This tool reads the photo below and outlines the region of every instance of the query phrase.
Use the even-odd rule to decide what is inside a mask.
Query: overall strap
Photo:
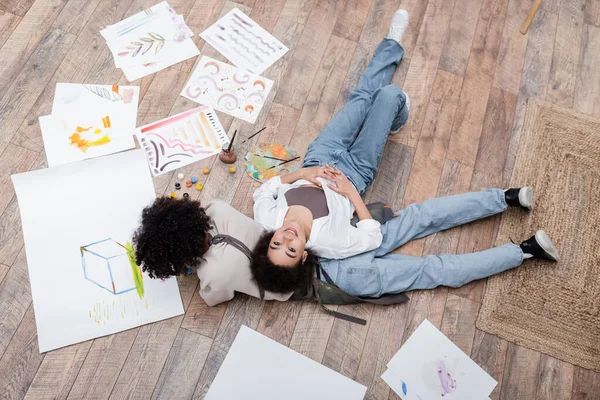
[[[316,295],[319,304],[322,310],[333,316],[344,320],[362,325],[366,325],[366,320],[336,311],[328,309],[322,302],[318,292],[318,279],[314,284],[315,286],[314,291]],[[320,273],[322,273],[328,283],[333,286],[337,287],[325,270],[324,270],[319,262],[317,262],[317,275],[319,276]]]
[[[224,234],[218,234],[211,237],[209,241],[210,245],[225,243],[230,245],[241,251],[250,261],[252,256],[252,252],[243,242],[236,238],[232,236]],[[259,286],[259,292],[261,300],[264,299],[265,292],[264,289]]]

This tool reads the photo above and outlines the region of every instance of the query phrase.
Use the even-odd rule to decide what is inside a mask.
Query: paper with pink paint
[[[388,369],[381,378],[404,400],[428,400],[432,399],[449,400],[460,400],[487,399],[497,384],[495,380],[472,360],[433,325],[425,319],[387,365]]]
[[[273,81],[247,71],[211,58],[204,55],[181,93],[185,97],[200,104],[210,106],[218,110],[251,123],[255,123],[273,85]]]

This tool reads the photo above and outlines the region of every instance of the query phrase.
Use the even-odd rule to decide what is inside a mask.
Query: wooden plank
[[[35,1],[36,0],[3,0],[0,4],[0,9],[4,12],[9,12],[19,16],[24,16],[30,8]]]
[[[440,70],[437,75],[433,86],[431,98],[424,116],[424,121],[416,148],[414,157],[404,196],[402,208],[414,203],[420,203],[430,198],[436,197],[441,176],[452,127],[458,103],[458,99],[462,85],[462,77]],[[410,242],[404,246],[401,253],[409,255],[420,256],[422,252],[425,241],[424,239]]]
[[[280,19],[286,19],[296,24],[306,25],[307,21],[316,2],[316,0],[299,0],[297,1],[286,1],[283,9],[280,15]]]
[[[37,342],[37,336],[33,310],[30,306],[0,362],[0,389],[0,398],[5,399],[22,399],[24,396],[35,375],[37,370],[45,355],[39,353]]]
[[[444,45],[439,65],[440,69],[462,76],[464,76],[467,66],[475,33],[482,4],[482,0],[466,0],[464,1],[457,1],[455,5],[446,41]]]
[[[519,32],[519,28],[529,12],[530,2],[518,0],[509,0],[508,9],[502,37],[500,44],[492,85],[496,87],[510,92],[514,94],[518,94],[520,86],[521,77],[527,44],[528,35],[523,35]]]
[[[473,42],[471,54],[468,63],[456,117],[454,122],[450,144],[448,149],[447,158],[470,166],[474,166],[486,108],[486,104],[489,94],[492,79],[507,7],[507,0],[485,0],[481,9]]]
[[[600,391],[600,372],[596,372],[579,367],[575,367],[574,373],[572,393],[572,400],[592,400]]]
[[[178,332],[183,316],[180,316],[140,327],[134,342],[122,367],[110,395],[110,399],[147,399],[151,397]]]
[[[352,0],[345,3],[339,15],[333,30],[333,34],[353,41],[358,41],[362,32],[365,23],[373,0]]]
[[[536,394],[536,385],[538,378],[537,372],[539,367],[541,353],[510,343],[509,342],[500,395],[500,400],[529,399],[534,399]]]
[[[213,307],[208,307],[197,291],[193,296],[182,323],[181,328],[197,333],[210,338],[215,338],[220,324],[227,307],[226,303],[221,304]]]
[[[20,70],[19,74],[14,78],[0,101],[0,151],[3,151],[42,91],[46,83],[52,76],[60,63],[76,39],[75,35],[62,32],[58,29],[51,29],[42,39],[36,51]]]
[[[503,170],[510,142],[516,102],[516,96],[508,91],[492,88],[490,94],[485,119],[483,123],[482,134],[475,164],[470,189],[472,191],[478,191],[490,188],[502,188]],[[469,253],[484,250],[493,247],[500,217],[499,215],[474,222],[461,230],[460,238],[457,253]],[[450,289],[450,293],[468,298],[474,301],[481,301],[485,280],[480,280],[455,289]],[[522,210],[513,210],[517,212]]]
[[[458,296],[448,294],[441,325],[440,330],[443,333],[457,346],[468,355],[470,356],[475,335],[475,323],[479,310],[480,304]]]
[[[13,264],[19,252],[24,244],[19,210],[16,196],[14,196],[8,206],[0,216],[0,263],[4,263],[9,265]]]
[[[471,357],[476,363],[495,379],[498,383],[494,390],[490,395],[491,400],[498,400],[500,397],[500,392],[502,385],[505,361],[508,346],[508,342],[502,339],[479,330],[476,330],[472,348]]]
[[[320,363],[322,361],[330,334],[335,318],[329,314],[321,310],[320,306],[315,303],[303,302],[296,326],[289,347],[298,352]],[[332,310],[337,310],[337,306],[327,306]]]
[[[356,46],[355,42],[332,35],[330,39],[314,79],[309,93],[290,143],[298,153],[304,155],[308,146],[319,134],[332,117],[336,105],[337,99],[341,89]]]
[[[585,23],[593,25],[600,27],[600,0],[586,0],[585,4],[584,15],[584,19]]]
[[[152,395],[152,399],[188,399],[192,397],[194,390],[202,369],[201,367],[205,362],[210,350],[213,341],[203,336],[184,329],[180,329],[165,364],[155,389]]]
[[[302,307],[303,301],[287,301],[283,302],[273,301],[269,301],[265,303],[258,325],[257,331],[270,338],[286,346],[290,345],[296,324]]]
[[[410,97],[410,117],[406,125],[400,133],[403,141],[411,147],[416,147],[423,123],[425,118],[425,114],[434,85],[439,63],[449,26],[455,2],[446,0],[430,0],[427,7],[422,25],[410,63],[403,89]]]
[[[380,201],[389,205],[392,209],[397,210],[401,208],[403,198],[407,183],[410,173],[414,155],[414,148],[400,144],[394,141],[388,140],[384,152],[377,177],[366,195],[368,202],[376,202]]]
[[[202,399],[206,394],[241,326],[245,325],[253,329],[257,327],[264,303],[258,299],[243,295],[238,295],[226,305],[228,306],[203,368],[193,395],[193,399]]]
[[[556,359],[547,355],[542,354],[540,358],[537,387],[536,399],[543,400],[564,399],[568,399],[571,395],[573,383],[574,371],[574,365]]]
[[[548,83],[558,16],[541,8],[536,15],[530,29],[522,77],[521,87],[519,92],[509,148],[503,173],[503,181],[504,187],[509,183],[513,168],[525,114],[527,99],[532,98],[544,100]]]
[[[370,329],[371,317],[375,306],[368,304],[359,304],[357,305],[338,306],[338,311],[343,313],[367,320],[367,325],[361,325],[337,318],[335,319],[322,361],[322,364],[333,370],[337,371],[351,379],[355,379],[363,352],[368,330]]]
[[[135,339],[139,329],[136,328],[94,340],[89,351],[68,395],[68,399],[97,398],[108,398]]]
[[[46,353],[46,354],[25,396],[25,400],[63,399],[67,397],[72,385],[75,380],[93,342],[89,341]],[[37,352],[37,346],[34,347]]]
[[[10,268],[11,267],[4,264],[0,264],[0,285],[1,285],[4,279],[4,278],[8,272],[8,271]]]
[[[600,85],[592,82],[600,82],[600,28],[592,25],[585,25],[584,28],[581,49],[581,58],[579,64],[579,72],[577,75],[574,103],[574,109],[591,115],[600,116]]]
[[[7,39],[0,50],[0,81],[0,93],[4,93],[21,70],[38,45],[40,44],[55,20],[69,0],[60,0],[40,1],[35,2],[12,33]]]
[[[283,9],[286,4],[286,0],[257,0],[255,4],[252,7],[252,19],[264,29],[269,32],[272,32],[281,14]]]
[[[375,306],[369,322],[370,326],[366,337],[355,380],[368,388],[365,398],[365,400],[373,400],[386,399],[390,393],[393,393],[384,381],[380,378],[387,368],[386,364],[400,348],[404,324],[408,311],[408,304],[397,304],[399,305],[381,306]]]
[[[19,254],[15,262],[8,272],[0,287],[0,358],[4,354],[10,342],[32,301],[24,247]]]
[[[132,1],[105,0],[97,7],[88,22],[77,37],[72,47],[64,58],[51,78],[25,117],[11,141],[13,143],[40,152],[43,148],[43,142],[39,125],[39,116],[51,114],[56,84],[57,82],[90,83],[97,82],[102,84],[111,83],[116,83],[122,73],[114,67],[112,57],[99,31],[107,25],[118,22],[124,17]],[[110,73],[107,80],[101,80],[89,79],[89,75],[92,70],[97,69],[99,65]]]
[[[0,211],[4,212],[12,201],[15,194],[12,182],[10,177],[11,175],[29,171],[38,156],[38,153],[21,147],[10,144],[6,148],[1,154],[0,159],[0,186],[3,190],[0,194]]]
[[[302,108],[305,103],[313,81],[324,53],[343,2],[336,0],[332,1],[326,0],[318,0],[312,10],[301,37],[297,45],[288,68],[282,80],[287,84],[280,86],[275,98],[276,102],[298,109]]]
[[[0,50],[4,44],[8,39],[12,33],[17,27],[21,21],[23,17],[8,12],[0,11]]]
[[[563,1],[561,4],[553,55],[550,72],[550,79],[548,84],[547,101],[551,103],[570,108],[573,106],[575,87],[583,29],[584,9],[585,0],[574,0],[572,1]]]

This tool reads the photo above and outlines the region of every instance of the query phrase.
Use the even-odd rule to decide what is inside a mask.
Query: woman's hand
[[[360,196],[357,190],[350,180],[340,171],[332,167],[327,166],[330,170],[328,173],[333,177],[329,179],[336,184],[334,185],[329,183],[328,187],[332,190],[347,197],[352,200]]]
[[[321,183],[316,178],[324,178],[332,181],[335,177],[332,172],[327,169],[327,167],[318,166],[316,167],[301,168],[302,174],[302,178],[310,182],[319,187],[321,187]]]

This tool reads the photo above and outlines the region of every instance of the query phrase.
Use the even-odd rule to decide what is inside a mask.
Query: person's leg
[[[459,287],[469,282],[487,277],[515,267],[519,266],[524,258],[523,252],[519,246],[514,244],[505,245],[479,252],[459,255],[431,255],[423,257],[417,257],[398,254],[389,254],[382,257],[374,257],[372,252],[356,256],[343,260],[327,260],[320,263],[339,287],[350,294],[363,297],[378,297],[385,294],[392,294],[419,289],[430,289],[439,286]]]
[[[390,39],[384,39],[377,48],[367,68],[362,75],[356,89],[350,94],[348,103],[325,127],[318,137],[309,145],[305,158],[306,166],[311,166],[325,154],[341,150],[346,151],[351,145],[364,122],[372,102],[373,97],[378,89],[389,84],[396,67],[403,57],[404,51],[402,47],[397,41]]]
[[[382,156],[392,125],[399,127],[405,124],[408,119],[408,109],[406,105],[406,95],[400,88],[392,84],[383,87],[374,94],[375,98],[368,112],[364,123],[356,139],[340,164],[340,168],[354,184],[360,193],[364,193],[374,180],[381,162]]]
[[[375,250],[377,256],[383,256],[411,240],[421,238],[437,232],[503,212],[507,207],[504,191],[500,189],[489,189],[479,192],[474,192],[451,196],[430,199],[420,204],[412,204],[395,214],[399,215],[382,225],[383,240],[381,246]]]

